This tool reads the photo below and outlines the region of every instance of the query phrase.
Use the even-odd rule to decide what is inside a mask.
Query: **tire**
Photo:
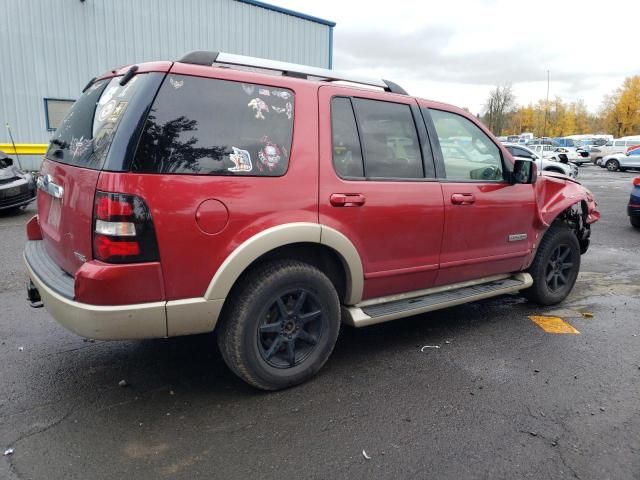
[[[571,291],[576,281],[580,266],[580,246],[575,234],[562,224],[556,224],[551,226],[542,239],[533,262],[528,270],[534,281],[533,286],[521,292],[526,298],[541,305],[552,305],[563,301]]]
[[[608,171],[614,172],[618,170],[619,168],[619,163],[617,160],[611,159],[606,162],[605,167],[606,167]]]
[[[218,331],[218,345],[224,360],[231,370],[250,385],[263,390],[278,390],[302,383],[316,374],[329,358],[338,336],[341,319],[338,295],[333,285],[326,275],[314,267],[298,261],[283,260],[264,264],[251,273],[238,285],[225,308]]]
[[[629,217],[632,227],[633,227],[637,229],[640,229],[640,216],[631,216]]]

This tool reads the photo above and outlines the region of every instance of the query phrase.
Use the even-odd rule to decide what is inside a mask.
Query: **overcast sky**
[[[640,74],[640,0],[569,1],[565,0],[508,1],[498,0],[433,0],[429,1],[397,0],[383,2],[373,1],[323,0],[271,0],[270,3],[337,22],[334,32],[334,68],[394,80],[413,95],[467,107],[474,113],[481,112],[489,91],[496,83],[512,83],[519,105],[546,97],[546,71],[551,71],[550,99],[557,95],[568,101],[583,99],[592,112],[598,111],[603,96],[618,87],[627,76]]]

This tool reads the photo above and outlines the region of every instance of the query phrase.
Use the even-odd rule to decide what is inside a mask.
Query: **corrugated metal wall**
[[[153,60],[173,60],[192,50],[206,50],[223,51],[311,65],[325,68],[329,66],[329,26],[234,0],[84,0],[3,0],[0,27],[0,143],[10,142],[4,123],[11,125],[15,141],[19,143],[46,143],[50,136],[45,124],[44,98],[75,99],[90,78],[120,65]]]

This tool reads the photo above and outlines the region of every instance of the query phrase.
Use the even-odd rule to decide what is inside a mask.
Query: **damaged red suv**
[[[314,375],[329,358],[342,323],[361,327],[516,291],[535,302],[547,305],[562,301],[572,289],[589,242],[590,225],[600,217],[592,194],[575,180],[552,172],[538,175],[534,163],[513,159],[485,127],[465,111],[445,104],[414,98],[393,82],[340,75],[334,71],[215,52],[193,52],[176,62],[145,63],[116,70],[90,81],[52,139],[38,179],[38,214],[28,223],[25,259],[31,281],[27,292],[32,305],[43,305],[61,324],[80,335],[98,339],[158,338],[217,331],[217,340],[226,364],[254,387],[272,390],[299,384]]]

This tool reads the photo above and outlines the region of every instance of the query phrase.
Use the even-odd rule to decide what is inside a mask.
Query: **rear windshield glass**
[[[122,87],[119,83],[122,77],[116,77],[95,82],[90,88],[86,90],[74,104],[53,136],[47,152],[47,157],[55,161],[71,165],[94,169],[100,169],[103,164],[116,129],[133,95],[144,82],[146,74],[141,74],[134,77]]]
[[[167,75],[147,119],[133,165],[133,171],[152,173],[264,176],[280,176],[286,172],[291,148],[293,124],[294,96],[292,91],[276,87],[197,77],[177,75]]]

